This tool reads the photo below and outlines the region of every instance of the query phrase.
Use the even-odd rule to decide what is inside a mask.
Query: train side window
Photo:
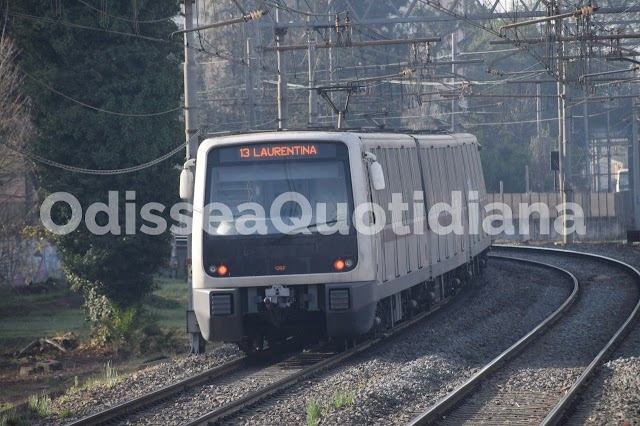
[[[380,191],[381,195],[381,202],[380,206],[386,211],[388,204],[390,201],[390,196],[394,182],[394,177],[391,173],[389,165],[390,153],[390,149],[386,147],[381,149],[382,155],[382,161],[379,163],[382,165],[385,175],[388,176],[388,181],[389,181],[384,190]],[[386,224],[391,224],[391,215],[386,214]]]
[[[406,189],[405,196],[407,200],[409,210],[407,215],[409,220],[414,219],[414,209],[413,192],[421,189],[422,185],[419,185],[419,179],[416,179],[416,165],[417,157],[415,148],[410,148],[405,151],[406,167],[405,169],[408,183]]]
[[[475,145],[468,145],[465,154],[466,163],[467,165],[468,175],[469,191],[475,191],[479,193],[480,189],[478,185],[478,181],[480,177],[479,172],[476,168],[473,160]]]
[[[473,185],[472,184],[473,180],[472,175],[472,170],[470,167],[468,156],[468,152],[469,146],[464,144],[461,148],[461,156],[463,167],[462,166],[463,179],[464,187],[463,185],[464,190],[465,200],[468,196],[468,192],[472,190]]]
[[[412,216],[411,212],[412,210],[412,205],[410,193],[412,186],[412,177],[409,168],[408,159],[409,149],[403,148],[398,151],[398,168],[400,180],[402,198],[402,202],[408,204],[409,209],[402,212],[402,222],[404,225],[408,224],[409,220]]]
[[[439,201],[451,204],[451,198],[450,193],[451,187],[447,171],[448,167],[446,160],[445,150],[448,148],[436,148],[437,161],[439,169],[439,174],[441,177],[441,192]]]
[[[475,145],[470,145],[467,153],[468,161],[468,166],[472,176],[471,184],[474,190],[480,191],[480,189],[477,185],[477,181],[479,173],[475,164],[474,155]]]
[[[467,206],[469,203],[469,195],[470,191],[476,191],[475,184],[475,174],[470,162],[470,153],[471,145],[463,145],[461,148],[461,156],[464,167],[463,168],[463,188],[464,193],[462,198]]]
[[[370,190],[369,195],[370,199],[369,201],[373,203],[380,204],[382,195],[380,191],[375,191],[370,184]],[[376,148],[372,147],[372,148],[367,149],[375,155],[381,165],[382,163],[382,151],[380,148]],[[365,170],[365,177],[366,181],[369,181],[369,175],[367,170]]]
[[[474,162],[476,166],[476,175],[478,179],[479,184],[480,184],[478,189],[480,197],[483,198],[486,194],[486,190],[485,183],[483,177],[483,173],[482,166],[480,160],[480,154],[476,145],[473,155]]]
[[[442,180],[442,176],[439,169],[438,163],[438,153],[436,148],[430,148],[426,150],[429,157],[429,172],[431,179],[429,187],[430,187],[431,197],[431,205],[434,205],[440,202],[442,197],[441,194],[443,184]]]
[[[460,170],[462,165],[458,162],[453,159],[457,158],[454,154],[457,150],[457,146],[454,146],[446,148],[446,160],[448,165],[447,169],[450,185],[450,191],[462,191],[460,176]],[[453,198],[451,200],[453,203]]]
[[[400,174],[399,165],[399,148],[389,148],[388,168],[389,172],[392,177],[390,182],[389,189],[390,189],[388,202],[391,203],[392,201],[392,194],[397,193],[402,193],[402,182]],[[392,216],[389,211],[388,218],[388,223],[392,223]],[[384,206],[385,209],[389,206]]]
[[[430,170],[430,158],[428,154],[428,149],[423,147],[419,147],[420,161],[422,165],[422,173],[421,178],[423,179],[422,186],[425,191],[424,195],[425,211],[428,212],[429,206],[433,205],[433,197],[431,185],[432,181]]]

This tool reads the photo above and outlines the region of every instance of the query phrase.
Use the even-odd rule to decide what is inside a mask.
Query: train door
[[[398,236],[399,245],[401,244],[404,248],[399,250],[399,266],[404,265],[404,270],[408,273],[417,270],[417,255],[416,238],[414,233],[413,216],[413,192],[415,187],[412,169],[411,148],[404,148],[399,151],[399,160],[398,167],[401,180],[403,202],[407,204],[407,209],[403,211],[402,218],[402,222],[405,232],[408,231],[405,235]],[[404,258],[400,256],[404,249]]]
[[[444,167],[442,155],[442,149],[436,148],[431,148],[427,150],[429,158],[430,187],[432,194],[432,199],[429,205],[429,221],[433,224],[440,224],[439,212],[434,207],[439,203],[444,201],[444,194],[447,189],[446,179],[444,175]],[[433,236],[433,240],[438,241],[430,247],[437,247],[437,254],[434,258],[434,265],[448,258],[447,241],[446,236],[441,233],[431,229]]]
[[[465,203],[465,210],[466,214],[465,225],[467,230],[469,249],[468,257],[474,257],[477,253],[476,245],[478,238],[477,230],[479,229],[477,221],[478,220],[477,209],[477,200],[469,198],[472,191],[478,192],[474,185],[474,170],[471,165],[469,155],[470,150],[473,149],[473,145],[468,145],[466,144],[461,147],[461,157],[463,176]],[[471,205],[472,202],[474,206]]]
[[[444,147],[436,150],[439,156],[439,164],[441,177],[441,186],[442,194],[441,201],[450,206],[452,205],[452,199],[453,181],[451,177],[452,172],[451,168],[454,167],[451,161],[448,161],[448,152],[452,149],[449,147]],[[453,222],[454,218],[448,211],[440,215],[439,222],[443,229],[445,245],[445,258],[448,259],[455,255],[455,235],[451,232],[446,232],[447,230]]]
[[[404,213],[394,218],[388,210],[387,215],[391,224],[389,232],[390,232],[389,238],[396,243],[392,245],[395,261],[395,277],[407,274],[406,261],[406,244],[404,236],[398,234],[395,230],[403,224],[403,219]],[[388,169],[390,195],[394,194],[403,195],[402,180],[402,173],[400,167],[400,155],[401,149],[397,148],[391,148],[387,150],[389,154],[388,159]],[[383,207],[388,208],[388,205]]]
[[[408,236],[409,264],[409,270],[413,271],[422,268],[425,262],[423,259],[424,251],[420,249],[423,242],[424,233],[426,229],[424,221],[425,221],[424,213],[424,200],[417,200],[423,207],[416,216],[414,197],[414,192],[418,191],[422,192],[422,187],[419,161],[416,148],[405,149],[406,161],[405,175],[409,184],[407,185],[406,192],[409,205],[407,224],[410,226],[411,232]]]
[[[396,275],[396,245],[395,236],[392,228],[391,215],[385,214],[385,224],[380,236],[383,257],[382,261],[383,271],[383,281],[387,281],[395,279]],[[387,205],[391,202],[392,184],[393,176],[391,173],[389,165],[390,149],[386,147],[381,147],[378,161],[382,166],[384,173],[387,178],[387,183],[384,190],[378,191],[380,195],[378,205],[387,213]]]
[[[374,254],[377,268],[377,278],[379,282],[385,281],[384,249],[384,245],[379,235],[374,235],[373,239],[375,246]],[[369,190],[369,197],[368,201],[373,204],[382,205],[384,195],[383,191],[375,191],[372,186],[368,184]],[[377,158],[379,163],[382,164],[382,150],[379,148],[365,146],[362,148],[373,153]],[[370,182],[369,174],[367,168],[364,168],[364,178],[366,182]],[[373,214],[373,220],[376,225],[381,218],[380,218]]]
[[[422,183],[424,190],[425,220],[424,229],[425,230],[422,242],[421,248],[424,253],[425,260],[427,265],[434,265],[439,261],[438,239],[436,234],[430,229],[429,220],[429,215],[431,207],[435,204],[434,184],[432,176],[432,170],[431,149],[419,145],[420,162],[422,166]]]
[[[473,183],[478,191],[478,197],[479,225],[479,237],[478,242],[488,237],[482,225],[482,221],[484,217],[484,210],[487,200],[486,190],[482,168],[480,160],[480,156],[477,145],[474,146],[470,156],[470,159],[473,166],[475,180]]]

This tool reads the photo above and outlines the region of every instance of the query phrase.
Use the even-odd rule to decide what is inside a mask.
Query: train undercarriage
[[[487,251],[470,262],[431,280],[422,282],[377,301],[373,292],[375,283],[323,284],[315,285],[277,286],[210,290],[211,310],[209,335],[205,337],[234,342],[246,353],[262,350],[266,343],[270,346],[280,344],[292,337],[314,340],[327,338],[344,340],[351,343],[359,337],[381,333],[408,318],[437,306],[471,284],[487,265]],[[222,301],[229,302],[226,307]]]

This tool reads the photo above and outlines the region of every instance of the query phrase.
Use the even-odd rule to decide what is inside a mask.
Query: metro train
[[[482,229],[485,188],[477,139],[471,134],[381,133],[338,131],[279,131],[218,137],[203,141],[198,150],[194,174],[186,179],[194,193],[192,247],[193,306],[201,334],[208,341],[237,342],[245,352],[260,348],[264,342],[278,342],[295,335],[353,339],[376,330],[387,328],[453,294],[485,266],[492,239]],[[399,199],[406,204],[393,212],[391,203]],[[461,223],[456,232],[441,232],[453,229],[456,219]],[[445,203],[452,209],[436,209]]]

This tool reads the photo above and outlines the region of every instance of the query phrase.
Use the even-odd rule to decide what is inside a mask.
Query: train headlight
[[[347,268],[352,268],[354,265],[354,260],[352,259],[347,259],[344,261],[346,269]]]
[[[208,269],[208,270],[211,274],[215,274],[217,271],[217,267],[214,265],[210,265]]]
[[[336,270],[338,271],[342,271],[345,267],[345,261],[341,260],[342,259],[337,259],[334,263],[333,265]]]

